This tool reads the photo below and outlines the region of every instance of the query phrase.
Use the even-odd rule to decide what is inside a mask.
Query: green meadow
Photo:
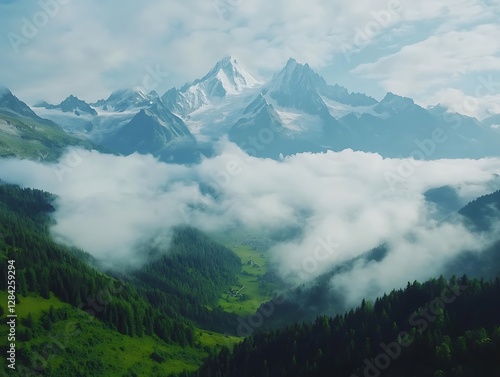
[[[132,337],[121,334],[109,328],[91,316],[62,302],[53,296],[49,300],[36,295],[28,295],[27,297],[19,296],[20,302],[16,307],[17,320],[16,333],[16,351],[18,376],[30,375],[38,365],[27,365],[22,356],[29,353],[40,355],[39,365],[43,366],[44,375],[62,376],[66,373],[78,371],[79,365],[92,365],[92,369],[96,371],[96,375],[117,376],[166,376],[186,370],[197,370],[210,350],[216,350],[224,346],[231,347],[242,339],[199,329],[195,331],[196,338],[195,347],[184,347],[166,343],[155,336]],[[55,322],[49,330],[40,326],[40,317],[49,312],[51,306],[55,309],[67,309],[68,318]],[[0,303],[6,313],[7,292],[0,292]],[[21,340],[22,334],[29,329],[34,335],[28,340]],[[0,337],[5,340],[7,336],[7,326],[1,326]],[[0,361],[1,375],[6,369],[6,361],[4,357]],[[29,325],[25,322],[30,313],[35,325]],[[0,321],[6,322],[5,312]]]
[[[243,316],[255,313],[261,304],[270,300],[279,287],[277,284],[265,281],[264,277],[268,271],[268,264],[266,254],[267,253],[255,250],[252,246],[246,245],[241,245],[225,241],[226,246],[230,248],[241,258],[242,264],[242,270],[238,275],[238,283],[231,287],[234,293],[239,292],[235,297],[228,291],[221,295],[218,303],[225,311],[234,313]]]

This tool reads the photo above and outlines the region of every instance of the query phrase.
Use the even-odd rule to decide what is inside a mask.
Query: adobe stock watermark
[[[144,93],[149,93],[152,91],[157,89],[158,87],[166,78],[170,76],[170,73],[162,70],[161,66],[158,62],[154,67],[149,66],[149,65],[145,67],[146,74],[144,76],[138,89]]]
[[[432,132],[431,137],[422,140],[416,139],[414,142],[417,148],[410,152],[409,158],[402,159],[395,172],[391,171],[386,171],[384,174],[385,179],[392,192],[394,192],[397,185],[404,182],[408,178],[415,172],[417,168],[421,165],[434,154],[437,148],[437,145],[445,143],[448,137],[445,130],[441,127],[437,127]]]
[[[55,174],[61,184],[63,182],[66,175],[71,173],[80,166],[84,159],[89,156],[91,152],[85,149],[81,148],[71,148],[62,156],[58,164],[54,169]]]
[[[13,50],[16,54],[20,52],[20,47],[27,44],[38,35],[40,29],[46,27],[51,19],[57,16],[62,6],[66,5],[72,1],[70,0],[39,0],[37,4],[39,8],[31,17],[23,17],[21,20],[20,33],[10,32],[6,35]]]
[[[440,295],[410,315],[408,322],[411,328],[415,328],[420,335],[429,328],[429,323],[436,321],[440,312],[444,309],[446,305],[453,303],[462,292],[468,288],[464,285],[450,285],[442,291]],[[400,357],[404,348],[410,347],[414,340],[408,331],[401,331],[398,335],[396,340],[388,344],[382,343],[379,345],[382,350],[378,355],[371,359],[364,359],[362,368],[364,377],[379,377],[383,371],[389,368],[393,361]],[[351,377],[361,377],[361,375],[351,374]]]
[[[401,17],[401,13],[403,8],[401,0],[390,0],[387,4],[386,8],[378,11],[370,11],[371,19],[362,27],[356,29],[356,33],[351,43],[342,43],[341,49],[347,62],[351,62],[351,55],[354,53],[358,53],[369,45],[383,30],[396,23]]]
[[[419,139],[413,140],[416,147],[409,155],[409,158],[402,159],[395,171],[386,171],[384,174],[385,179],[391,191],[394,192],[397,185],[402,183],[413,174],[416,170],[425,160],[429,160],[438,149],[439,146],[447,142],[450,138],[452,132],[457,131],[461,128],[463,121],[460,115],[444,112],[441,119],[446,123],[451,125],[448,127],[437,127],[433,129],[429,138]],[[500,89],[500,81],[494,81],[493,76],[490,74],[487,78],[480,76],[474,92],[475,98],[466,97],[462,104],[462,109],[466,112],[476,112],[480,105],[478,98],[494,94]]]
[[[219,17],[222,21],[227,21],[235,11],[243,2],[243,0],[212,0],[212,5],[215,11]]]
[[[303,278],[313,278],[319,267],[334,256],[337,252],[341,245],[334,239],[330,236],[327,236],[326,239],[320,237],[316,239],[316,243],[312,250],[312,254],[307,256],[298,264],[292,265],[291,278],[287,280],[293,285],[298,285],[303,282]]]
[[[234,158],[225,163],[223,168],[209,174],[208,182],[202,182],[201,184],[207,187],[212,192],[208,194],[213,200],[217,200],[224,195],[225,190],[228,188],[234,178],[242,174],[244,170],[244,164],[240,158]],[[210,199],[205,197],[200,191],[198,187],[189,203],[178,203],[177,208],[186,224],[190,224],[196,215],[193,210],[206,206],[206,204]],[[224,212],[227,213],[232,207],[232,205],[226,208]]]
[[[274,313],[276,306],[284,303],[285,299],[284,295],[280,294],[275,294],[272,300],[262,304],[257,310],[256,313],[250,315],[244,318],[239,317],[238,320],[237,335],[240,337],[248,337],[254,333],[256,329],[260,328],[264,323],[266,319],[270,318]]]

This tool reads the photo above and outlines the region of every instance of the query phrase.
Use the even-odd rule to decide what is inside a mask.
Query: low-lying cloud
[[[479,250],[490,241],[469,232],[459,221],[442,223],[434,221],[432,205],[425,201],[423,193],[429,189],[448,185],[455,188],[464,204],[478,196],[491,192],[495,174],[500,174],[500,159],[462,160],[443,160],[419,162],[412,174],[392,186],[387,181],[387,172],[396,173],[403,160],[383,158],[376,154],[348,150],[318,154],[306,153],[291,156],[279,161],[249,157],[232,143],[222,141],[216,156],[192,166],[165,164],[150,156],[135,154],[125,157],[71,149],[55,164],[12,159],[0,160],[0,178],[8,182],[45,190],[57,194],[55,218],[56,222],[51,231],[57,241],[84,249],[108,266],[140,263],[144,259],[140,245],[153,239],[160,240],[176,225],[189,224],[208,232],[226,232],[238,227],[270,237],[276,234],[291,236],[275,243],[268,252],[277,272],[286,280],[292,276],[300,282],[307,282],[334,267],[382,244],[387,245],[389,251],[383,260],[377,263],[360,260],[349,271],[335,276],[331,281],[333,287],[346,293],[349,302],[357,303],[361,297],[370,297],[417,279],[421,280],[439,274],[446,262],[464,250]]]

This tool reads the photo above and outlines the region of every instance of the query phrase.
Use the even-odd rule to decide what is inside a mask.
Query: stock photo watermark
[[[20,47],[26,45],[37,36],[40,30],[48,25],[51,19],[57,16],[62,6],[66,5],[73,0],[38,0],[38,10],[33,13],[31,17],[22,17],[19,33],[14,32],[10,32],[6,35],[13,50],[16,54],[20,52]]]
[[[54,172],[60,183],[64,182],[64,177],[68,174],[70,174],[81,165],[85,158],[89,156],[91,152],[82,148],[72,148],[65,153],[61,158],[58,164],[54,169]]]
[[[145,68],[146,73],[141,82],[141,85],[137,88],[144,93],[148,93],[152,91],[157,89],[160,84],[168,77],[170,76],[170,73],[166,71],[163,71],[161,66],[159,63],[154,66],[154,68],[148,65]]]
[[[212,5],[215,11],[219,17],[222,21],[227,21],[231,17],[238,7],[242,6],[243,0],[212,0]]]
[[[379,35],[386,29],[401,19],[401,14],[403,7],[401,0],[390,0],[385,8],[377,11],[370,11],[371,19],[361,28],[358,27],[352,41],[349,43],[343,42],[341,48],[344,56],[347,62],[351,62],[351,55],[358,53],[369,45]]]
[[[450,127],[444,127],[438,126],[432,130],[430,137],[422,139],[415,139],[414,143],[416,147],[409,155],[409,158],[402,159],[395,171],[386,171],[384,174],[385,179],[391,191],[394,192],[398,184],[404,183],[406,179],[410,177],[424,161],[432,158],[441,145],[445,144],[451,137],[451,133],[459,130],[462,126],[463,120],[460,115],[446,112],[442,116],[442,120]],[[466,97],[462,104],[462,109],[468,112],[474,112],[479,108],[480,104],[479,98],[497,93],[500,86],[500,81],[494,81],[493,76],[490,74],[487,78],[480,76],[474,92],[475,98]]]
[[[370,359],[365,359],[361,368],[364,371],[362,375],[351,374],[351,377],[379,377],[383,371],[389,368],[393,362],[401,356],[404,349],[412,345],[414,340],[409,331],[400,331],[396,340],[388,344],[384,343],[379,344],[382,352]],[[443,309],[448,305],[453,303],[462,292],[468,288],[466,285],[450,285],[442,291],[440,295],[429,302],[425,305],[414,312],[409,316],[408,321],[410,328],[415,328],[420,335],[427,330],[430,323],[435,322]]]

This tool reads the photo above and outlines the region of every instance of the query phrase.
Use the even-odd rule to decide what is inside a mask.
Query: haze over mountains
[[[0,351],[0,376],[215,377],[500,377],[500,22],[500,0],[424,1],[386,0],[329,1],[246,0],[138,1],[0,0],[2,68],[0,72],[0,312]]]
[[[40,117],[27,105],[11,93],[9,89],[0,86],[0,156],[7,157],[27,157],[39,160],[54,160],[60,156],[67,147],[72,146],[79,146],[87,148],[91,148],[91,143],[67,134],[60,126],[49,120]]]
[[[494,241],[471,233],[461,222],[441,222],[469,201],[498,189],[500,140],[495,116],[482,121],[448,111],[441,104],[425,110],[410,99],[389,92],[380,101],[361,93],[353,93],[338,85],[330,85],[309,67],[290,58],[282,70],[265,82],[254,78],[231,56],[220,61],[205,76],[162,94],[129,89],[115,91],[107,98],[90,103],[71,95],[59,104],[38,103],[32,110],[5,89],[1,97],[3,113],[14,118],[35,120],[62,136],[57,140],[62,146],[81,145],[87,149],[102,148],[83,156],[81,150],[55,149],[49,164],[12,160],[2,161],[2,169],[12,182],[44,189],[60,196],[54,234],[62,242],[88,250],[108,264],[137,260],[137,246],[162,236],[173,227],[187,223],[208,232],[232,231],[236,228],[251,229],[270,239],[276,272],[283,280],[295,275],[302,282],[310,282],[332,269],[384,244],[390,244],[389,257],[375,267],[368,263],[338,275],[336,284],[341,287],[353,279],[360,282],[356,292],[350,291],[345,305],[354,305],[361,297],[378,295],[409,279],[426,279],[445,270],[443,266],[467,248],[478,251]],[[330,261],[320,265],[312,275],[296,269],[326,234],[335,236],[343,250]],[[2,128],[2,133],[17,132],[24,149],[11,155],[37,160],[41,159],[26,152],[44,145],[20,127]],[[404,259],[416,250],[423,252],[419,268]],[[425,250],[435,247],[445,240],[454,240],[441,245],[437,256],[425,257]],[[400,262],[400,272],[380,280],[394,265],[393,260]],[[97,196],[101,205],[97,207],[93,204]],[[112,223],[113,229],[100,234]]]
[[[482,121],[449,111],[440,104],[424,110],[411,99],[388,92],[380,101],[337,85],[330,85],[307,65],[290,59],[282,70],[265,82],[254,78],[232,57],[219,61],[206,76],[162,94],[131,89],[116,90],[107,98],[90,103],[71,95],[58,104],[40,102],[32,109],[5,88],[0,93],[0,152],[0,178],[8,183],[41,189],[54,195],[36,193],[48,210],[40,224],[26,220],[27,225],[44,227],[44,237],[59,247],[88,251],[96,274],[110,273],[116,280],[132,273],[139,298],[130,295],[115,313],[106,310],[101,317],[124,334],[156,334],[184,345],[194,346],[194,326],[249,337],[254,329],[242,333],[241,321],[260,315],[275,293],[268,287],[279,287],[282,301],[261,329],[313,320],[319,315],[339,314],[404,286],[410,281],[424,281],[439,276],[465,273],[488,279],[498,275],[500,158],[500,142],[496,115]],[[52,290],[73,305],[90,293],[64,294],[62,279],[53,285],[43,272],[38,289],[46,300]],[[33,200],[31,192],[6,185],[4,218],[9,220],[15,203]],[[13,237],[14,223],[4,239],[7,245],[29,244],[30,236]],[[228,237],[230,248],[223,248],[185,225],[217,238]],[[148,350],[153,363],[165,362],[164,357]],[[169,255],[172,242],[186,255]],[[235,286],[248,288],[242,296],[233,296]],[[164,316],[187,322],[180,328]],[[248,255],[262,259],[263,271]],[[243,258],[234,253],[244,244]],[[72,281],[73,272],[67,272],[64,278]],[[260,271],[257,275],[248,274],[250,268]],[[213,288],[205,298],[206,287]]]
[[[225,136],[251,155],[276,159],[293,153],[349,149],[378,153],[385,157],[411,157],[415,159],[460,158],[478,158],[499,155],[500,132],[498,114],[482,120],[451,112],[439,104],[427,109],[418,106],[412,99],[389,93],[379,101],[362,93],[352,93],[337,84],[330,85],[309,66],[290,58],[283,69],[266,82],[253,78],[234,57],[226,57],[220,61],[203,77],[186,84],[179,89],[173,88],[161,95],[153,91],[145,93],[138,89],[124,89],[115,91],[107,98],[91,103],[70,95],[59,104],[50,104],[44,101],[37,103],[33,108],[37,114],[58,124],[70,135],[100,145],[111,152],[127,155],[134,152],[149,153],[165,161],[194,162],[202,155],[212,156],[214,143]]]

